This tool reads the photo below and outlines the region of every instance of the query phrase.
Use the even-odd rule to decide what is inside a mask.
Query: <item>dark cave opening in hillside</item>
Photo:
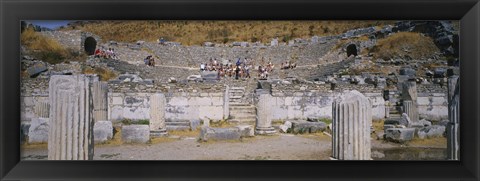
[[[84,45],[85,53],[86,51],[88,55],[93,55],[95,53],[97,41],[92,37],[87,37],[85,40]]]
[[[351,57],[349,56],[351,55],[357,56],[357,48],[355,44],[351,44],[347,46],[347,57]]]

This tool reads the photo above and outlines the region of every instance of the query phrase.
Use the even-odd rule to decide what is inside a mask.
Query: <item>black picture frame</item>
[[[480,68],[479,64],[480,40],[480,4],[478,0],[325,0],[180,0],[162,0],[158,1],[146,0],[135,1],[131,0],[62,0],[0,0],[1,45],[0,78],[0,180],[97,180],[101,179],[118,180],[264,180],[465,180],[479,180],[479,144],[479,116]],[[53,161],[20,161],[20,57],[19,48],[20,20],[139,20],[158,19],[181,20],[381,20],[443,20],[447,19],[460,20],[461,98],[461,161],[455,161],[236,161]]]

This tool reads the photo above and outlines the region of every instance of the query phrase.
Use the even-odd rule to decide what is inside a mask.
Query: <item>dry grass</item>
[[[435,138],[431,138],[425,139],[415,138],[407,143],[408,146],[411,147],[422,147],[441,148],[446,148],[447,144],[447,139],[444,137],[437,137]]]
[[[207,41],[220,43],[224,43],[236,41],[244,41],[253,42],[260,41],[264,43],[270,42],[272,38],[278,37],[280,41],[288,42],[290,40],[296,38],[307,38],[315,35],[320,36],[340,34],[352,29],[374,26],[381,26],[395,23],[392,21],[96,21],[91,23],[79,22],[75,25],[64,28],[65,30],[79,29],[91,32],[100,36],[106,41],[111,40],[126,42],[134,42],[139,40],[154,41],[161,37],[168,41],[176,41],[186,45],[198,45]]]
[[[154,144],[163,143],[172,142],[177,140],[179,140],[175,138],[163,137],[160,137],[156,138],[151,138],[148,144]]]
[[[426,58],[439,51],[438,46],[437,48],[432,39],[419,33],[409,32],[400,32],[379,40],[378,39],[377,45],[371,49],[370,53],[374,53],[374,59],[381,58],[387,60],[398,57],[401,58],[408,56],[414,59],[419,59]]]
[[[114,134],[112,139],[110,140],[108,140],[104,143],[98,143],[94,145],[96,146],[115,146],[122,145],[123,143],[121,137],[121,127],[114,127]]]
[[[48,143],[36,143],[30,144],[26,143],[21,145],[21,149],[48,149]]]
[[[214,121],[210,120],[210,127],[220,128],[224,128],[231,127],[235,126],[235,124],[226,120],[222,120]]]
[[[372,121],[372,125],[375,131],[380,131],[384,130],[384,120],[374,120],[376,121]]]
[[[64,47],[58,42],[54,40],[41,35],[32,29],[27,29],[21,33],[21,44],[28,49],[32,51],[32,55],[38,59],[49,63],[54,64],[60,63],[66,60],[73,61],[77,61],[86,59],[86,54],[79,54],[79,53]]]
[[[113,79],[117,77],[117,74],[113,71],[106,68],[98,67],[93,68],[89,67],[85,67],[82,69],[82,73],[85,74],[97,74],[100,78],[101,81],[108,81]]]
[[[169,136],[170,135],[171,135],[183,137],[198,137],[200,134],[200,129],[196,129],[198,130],[189,131],[191,130],[185,131],[174,130],[168,131]]]

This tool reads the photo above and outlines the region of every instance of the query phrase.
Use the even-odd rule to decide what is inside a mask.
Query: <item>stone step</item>
[[[243,97],[244,96],[230,96],[229,99],[239,99]]]
[[[184,121],[166,121],[165,123],[168,127],[168,125],[173,126],[190,126],[190,122]]]
[[[230,107],[237,107],[250,106],[254,106],[248,103],[230,103],[230,105],[229,103]]]
[[[230,90],[243,90],[244,92],[245,88],[246,87],[230,87],[229,91]]]
[[[173,130],[180,131],[186,131],[191,129],[190,126],[176,126],[166,125],[166,129],[169,131]]]
[[[229,109],[230,111],[243,110],[253,110],[257,109],[253,106],[230,106]]]
[[[237,89],[231,90],[230,88],[229,93],[244,93],[245,91],[246,90]]]
[[[234,115],[230,114],[230,118],[235,119],[256,119],[256,115]]]
[[[243,119],[237,118],[233,118],[226,121],[228,121],[228,122],[237,124],[241,123],[244,124],[255,125],[256,121],[256,119],[250,119],[252,118],[247,119],[241,118]]]
[[[247,112],[238,112],[234,111],[233,113],[231,110],[230,115],[233,116],[234,116],[238,118],[239,117],[255,117],[256,115],[256,110],[254,113],[253,111]]]
[[[251,108],[250,110],[246,109],[244,110],[230,110],[230,114],[233,115],[248,114],[252,115],[256,115],[256,110],[254,109],[252,110]]]

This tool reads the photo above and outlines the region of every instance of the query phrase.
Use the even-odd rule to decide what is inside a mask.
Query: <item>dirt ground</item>
[[[322,133],[309,134],[303,135],[283,134],[279,134],[272,136],[257,136],[236,141],[215,141],[201,142],[197,141],[196,132],[174,132],[169,137],[153,139],[149,144],[123,144],[119,141],[115,139],[106,144],[99,144],[95,145],[94,154],[94,160],[330,160],[331,152],[331,137]],[[446,138],[438,138],[423,140],[415,139],[405,144],[393,143],[380,140],[372,139],[372,159],[377,160],[441,160],[445,158],[446,144]],[[47,159],[47,144],[39,145],[22,145],[21,159],[28,160],[42,160]]]
[[[173,136],[157,141],[152,144],[124,144],[118,145],[112,144],[96,145],[94,151],[94,160],[328,160],[331,154],[331,139],[326,135],[321,134],[303,135],[281,134],[273,136],[257,136],[253,138],[246,138],[239,141],[220,141],[198,142],[196,137],[183,137]],[[47,146],[38,145],[34,146],[30,145],[23,147],[21,155],[22,159],[30,160],[47,159]]]

